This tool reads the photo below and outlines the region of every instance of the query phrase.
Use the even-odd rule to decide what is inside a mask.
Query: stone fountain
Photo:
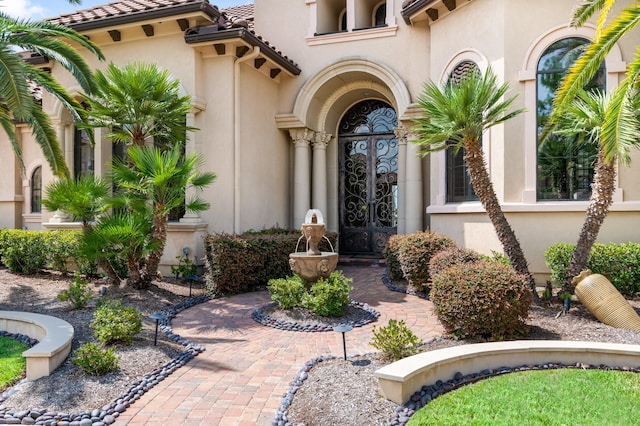
[[[319,209],[311,209],[307,213],[301,228],[302,234],[296,246],[296,252],[289,254],[289,263],[292,271],[306,281],[308,288],[320,278],[327,278],[335,270],[338,260],[338,253],[334,252],[330,242],[325,235],[326,230],[322,214]],[[322,239],[326,239],[331,247],[332,252],[320,252],[319,245]],[[303,237],[306,241],[306,252],[298,252],[298,246]]]

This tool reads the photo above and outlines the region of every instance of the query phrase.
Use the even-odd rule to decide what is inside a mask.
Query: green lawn
[[[5,389],[17,381],[23,374],[26,368],[26,361],[21,354],[28,349],[28,346],[11,338],[0,336],[0,391]]]
[[[581,425],[616,426],[640,424],[640,374],[628,372],[595,370],[560,369],[512,373],[477,382],[436,398],[411,417],[408,426],[427,425]]]

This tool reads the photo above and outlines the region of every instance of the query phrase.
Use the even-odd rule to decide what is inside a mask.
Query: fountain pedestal
[[[305,237],[307,245],[307,252],[291,253],[289,263],[292,271],[305,280],[309,285],[316,282],[320,277],[327,278],[335,270],[338,260],[338,254],[334,252],[321,252],[318,245],[325,236],[326,229],[323,222],[318,223],[318,216],[322,218],[321,212],[315,210],[310,210],[307,214],[306,222],[302,226],[302,234],[301,239]]]

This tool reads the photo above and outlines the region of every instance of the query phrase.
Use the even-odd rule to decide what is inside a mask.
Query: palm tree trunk
[[[525,277],[533,295],[534,301],[539,301],[539,297],[536,289],[536,285],[532,275],[530,272],[519,242],[513,230],[507,220],[502,210],[496,195],[486,167],[484,156],[477,137],[471,136],[465,136],[464,146],[465,150],[465,154],[464,158],[467,165],[469,174],[474,191],[479,198],[492,223],[505,252],[513,268]]]
[[[127,259],[127,263],[129,275],[127,279],[127,284],[133,288],[139,290],[144,289],[148,287],[148,283],[143,279],[143,274],[141,273],[139,261],[138,262],[139,256],[131,256]]]
[[[573,293],[575,287],[571,280],[580,273],[586,267],[591,249],[598,236],[599,231],[612,203],[613,194],[615,190],[615,183],[616,171],[614,163],[606,163],[601,149],[599,149],[589,205],[586,212],[586,217],[568,268],[563,281],[562,286],[563,291]]]
[[[152,239],[158,242],[158,247],[148,255],[147,259],[146,268],[147,275],[149,280],[153,279],[157,276],[158,268],[162,254],[163,254],[166,242],[167,226],[167,215],[154,214],[152,235]]]

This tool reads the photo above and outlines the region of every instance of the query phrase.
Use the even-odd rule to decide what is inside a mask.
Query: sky
[[[69,4],[67,0],[0,0],[0,10],[5,13],[13,17],[34,20],[39,20],[45,18],[52,17],[82,9],[109,3],[116,0],[82,0],[81,5],[77,5]],[[208,0],[214,4],[221,8],[250,3],[253,0]]]

